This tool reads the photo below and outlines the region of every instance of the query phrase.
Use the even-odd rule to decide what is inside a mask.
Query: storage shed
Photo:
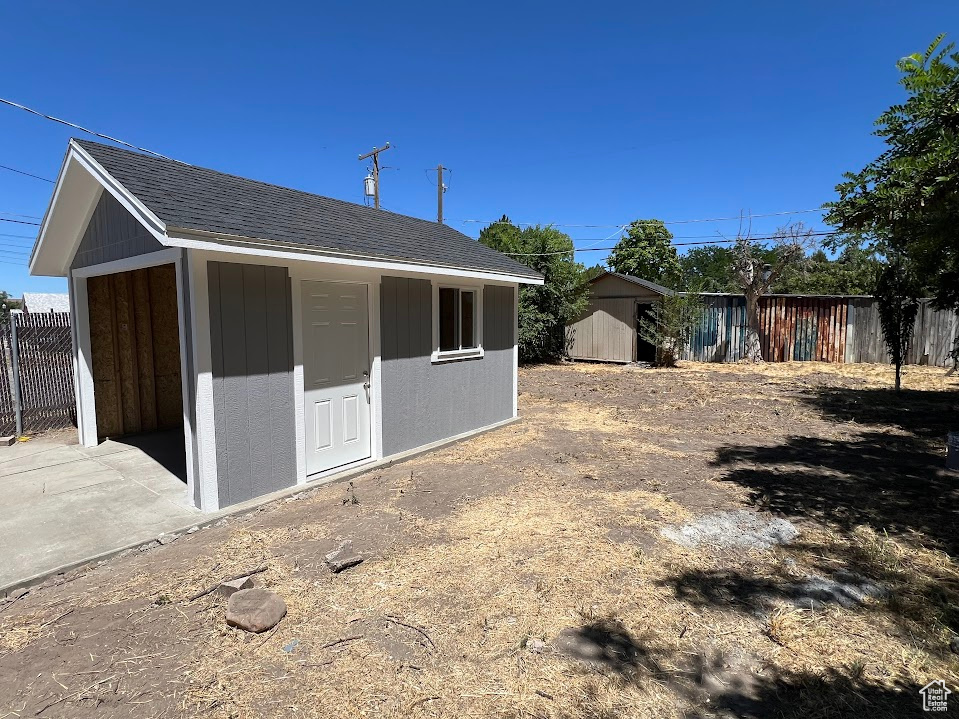
[[[661,296],[674,293],[670,289],[650,281],[624,274],[607,271],[592,279],[590,285],[589,305],[580,318],[568,327],[570,354],[573,359],[616,362],[653,361],[656,349],[638,336],[638,321]]]
[[[446,226],[92,142],[71,139],[30,260],[31,274],[68,277],[80,443],[91,447],[106,437],[182,428],[188,498],[198,507],[211,511],[315,480],[328,479],[510,422],[517,414],[517,292],[520,283],[542,284],[540,274]]]

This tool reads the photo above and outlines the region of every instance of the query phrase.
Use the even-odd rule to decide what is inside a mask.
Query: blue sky
[[[462,221],[495,219],[505,212],[515,221],[614,226],[636,218],[691,219],[814,208],[831,199],[842,171],[857,169],[881,150],[871,124],[888,105],[900,99],[895,60],[923,48],[941,31],[959,41],[959,5],[954,0],[906,4],[878,2],[728,3],[291,3],[3,3],[0,19],[4,31],[1,96],[194,164],[359,202],[366,165],[356,155],[390,140],[382,182],[383,207],[420,217],[435,218],[435,177],[426,171],[440,162],[452,169],[446,201],[448,223],[475,237],[481,225]],[[54,179],[72,130],[0,105],[0,164]],[[56,291],[65,288],[63,280],[27,276],[24,254],[33,226],[0,221],[0,289]],[[43,215],[53,185],[0,169],[0,216]],[[676,237],[735,234],[738,222],[670,225]],[[608,246],[615,228],[568,227],[578,246]],[[767,233],[789,217],[755,219],[753,232]],[[603,259],[605,251],[578,255],[588,265]],[[794,216],[821,228],[817,212]]]

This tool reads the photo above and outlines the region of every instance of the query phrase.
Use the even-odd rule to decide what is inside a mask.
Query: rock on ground
[[[661,530],[663,536],[687,548],[694,548],[704,544],[723,548],[768,549],[775,545],[788,544],[799,535],[799,530],[791,523],[781,518],[767,518],[746,509],[728,512],[721,512],[705,516],[678,527],[668,527]]]
[[[248,589],[253,587],[253,582],[252,577],[246,576],[234,580],[222,582],[219,586],[217,590],[220,595],[228,598],[238,591]]]
[[[351,540],[345,540],[334,550],[325,556],[325,562],[329,568],[334,573],[338,573],[346,569],[357,565],[364,561],[364,557],[353,549],[353,545]]]
[[[285,616],[287,609],[285,602],[276,594],[267,590],[259,588],[239,590],[231,595],[229,599],[226,617],[227,624],[249,632],[258,633],[271,629]]]

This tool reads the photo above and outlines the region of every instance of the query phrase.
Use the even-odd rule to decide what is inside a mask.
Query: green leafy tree
[[[734,282],[732,277],[731,268],[734,257],[732,249],[728,247],[717,245],[708,245],[691,249],[679,258],[681,270],[681,281],[680,286],[684,289],[699,287],[705,292],[736,292],[740,289]]]
[[[505,253],[511,253],[514,258],[544,275],[545,281],[542,286],[522,285],[519,292],[519,330],[518,343],[520,362],[556,361],[568,355],[567,325],[577,319],[586,307],[588,290],[583,266],[575,261],[572,241],[569,236],[551,227],[536,226],[520,229],[505,216],[480,231],[479,241],[485,245]]]
[[[904,256],[895,252],[880,270],[876,284],[876,296],[880,321],[883,331],[885,343],[892,362],[895,366],[895,388],[898,393],[901,387],[901,369],[911,342],[919,306],[918,296],[920,289],[915,273]]]
[[[646,316],[639,318],[639,337],[655,347],[655,365],[663,367],[674,367],[683,349],[688,346],[693,330],[702,318],[703,304],[698,294],[691,292],[664,295],[646,312]]]
[[[5,321],[9,319],[11,309],[18,309],[22,306],[20,300],[12,299],[7,291],[0,291],[0,320]]]
[[[862,248],[849,246],[843,249],[839,256],[831,260],[823,250],[818,250],[807,256],[804,261],[786,270],[773,287],[773,292],[789,294],[836,295],[865,295],[874,293],[877,274],[882,264],[875,254]]]
[[[662,220],[634,220],[626,230],[626,234],[618,241],[607,260],[608,265],[616,272],[630,275],[674,288],[678,286],[682,273],[679,259],[676,249],[671,243],[673,237]]]
[[[588,281],[603,274],[607,269],[603,266],[599,264],[593,266],[586,269],[584,273],[584,279]]]
[[[873,293],[878,269],[882,264],[874,253],[861,247],[844,247],[838,257],[830,258],[823,250],[817,250],[797,262],[786,267],[770,287],[771,293],[794,294],[853,295]],[[742,288],[733,278],[732,266],[736,257],[735,248],[713,245],[693,249],[679,258],[683,272],[681,286],[687,289],[701,288],[703,292],[741,292]],[[777,257],[777,249],[755,243],[750,251],[764,264],[775,265]]]
[[[828,205],[826,220],[842,233],[835,242],[853,246],[867,244],[886,256],[901,255],[929,287],[936,307],[959,310],[959,189],[959,55],[952,44],[943,46],[944,35],[939,35],[922,54],[914,54],[899,60],[900,82],[907,95],[905,102],[892,106],[877,119],[875,134],[884,139],[887,149],[858,173],[847,173],[837,188],[839,200]]]

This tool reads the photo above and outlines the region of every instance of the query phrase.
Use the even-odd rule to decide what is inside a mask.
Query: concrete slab
[[[137,438],[136,443],[107,441],[95,448],[80,448],[70,436],[41,438],[0,450],[0,546],[6,549],[0,568],[0,588],[75,562],[153,538],[208,518],[190,505],[185,482],[176,473],[183,461],[176,458],[183,450],[183,430]]]

